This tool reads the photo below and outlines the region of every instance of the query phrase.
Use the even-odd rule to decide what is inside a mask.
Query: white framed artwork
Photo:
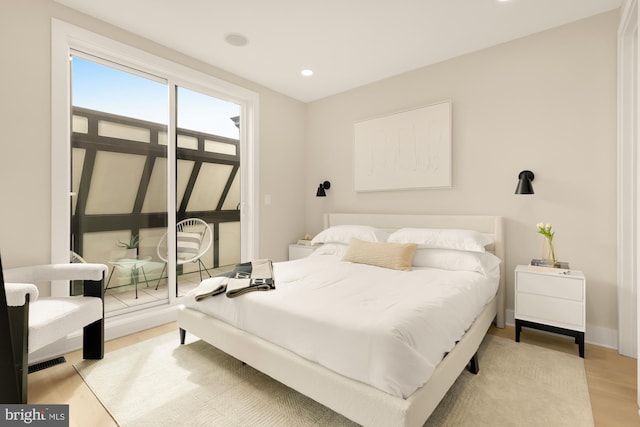
[[[361,121],[354,124],[354,187],[357,192],[431,188],[451,188],[451,143],[452,137],[451,122],[452,102],[448,100],[418,108],[389,115]]]

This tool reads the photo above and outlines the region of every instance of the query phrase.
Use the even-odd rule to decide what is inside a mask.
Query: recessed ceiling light
[[[301,75],[306,76],[304,77],[309,77],[313,75],[314,74],[312,70],[308,69],[304,69],[301,71]]]
[[[244,35],[236,33],[232,33],[225,36],[225,41],[229,44],[233,46],[239,47],[244,46],[248,43],[248,40]]]

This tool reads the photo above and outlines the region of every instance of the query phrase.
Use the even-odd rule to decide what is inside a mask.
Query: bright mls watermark
[[[0,404],[0,426],[28,426],[51,427],[69,427],[69,405],[59,404],[54,405],[10,404]]]

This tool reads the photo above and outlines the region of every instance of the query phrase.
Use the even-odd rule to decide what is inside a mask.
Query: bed
[[[422,426],[459,375],[471,361],[476,362],[475,356],[478,348],[491,323],[495,321],[496,326],[504,328],[504,268],[501,262],[497,267],[499,271],[493,294],[482,305],[455,345],[429,373],[428,380],[425,384],[403,385],[396,389],[392,384],[387,390],[385,384],[369,384],[357,375],[345,375],[329,363],[318,363],[311,358],[299,356],[305,351],[288,349],[272,336],[262,337],[253,333],[250,325],[233,326],[231,319],[236,317],[236,312],[215,316],[193,304],[184,305],[179,310],[178,323],[181,333],[188,332],[261,371],[275,379],[360,424],[368,426]],[[415,228],[471,230],[488,238],[486,249],[500,259],[504,260],[504,242],[502,218],[497,216],[384,215],[380,214],[347,214],[338,213],[325,215],[325,230],[352,225],[370,226],[390,233],[406,227]],[[283,264],[298,265],[308,261],[299,260]],[[256,294],[252,300],[268,300]],[[217,300],[230,308],[228,301]],[[276,267],[276,291],[278,282],[278,271]],[[386,377],[388,373],[382,373],[380,377]],[[424,272],[432,275],[439,272]],[[252,308],[252,313],[261,312]],[[277,297],[275,292],[269,299]],[[242,304],[250,302],[248,297]],[[287,286],[281,286],[283,293]],[[364,372],[365,377],[370,373]]]

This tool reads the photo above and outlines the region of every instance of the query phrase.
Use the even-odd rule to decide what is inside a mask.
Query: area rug
[[[193,338],[181,347],[177,331],[107,353],[101,361],[82,361],[74,366],[87,384],[119,424],[126,426],[356,426],[351,421],[203,342]],[[555,426],[594,426],[583,362],[579,357],[487,334],[479,350],[480,372],[477,376],[464,371],[425,424],[429,427],[442,426]]]

